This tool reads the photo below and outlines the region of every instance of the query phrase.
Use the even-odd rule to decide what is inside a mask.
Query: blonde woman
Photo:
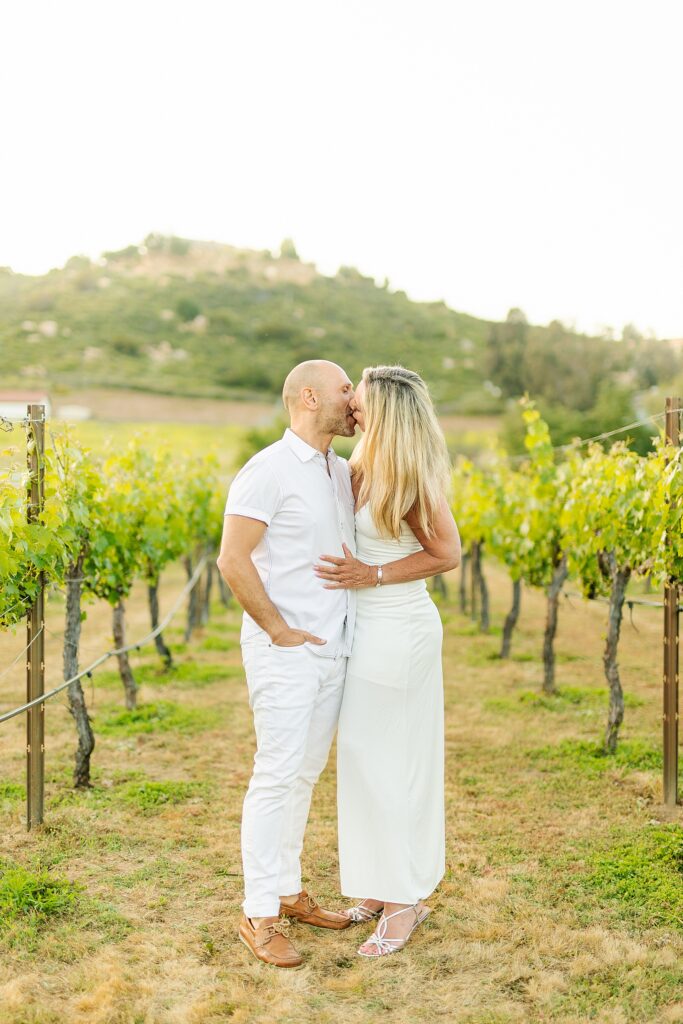
[[[441,654],[443,632],[440,617],[426,587],[426,578],[455,567],[460,563],[460,537],[446,498],[450,476],[449,454],[425,384],[417,373],[399,366],[380,366],[364,370],[351,407],[363,435],[350,460],[355,507],[356,557],[323,556],[315,570],[327,587],[357,589],[356,631],[348,666],[338,728],[338,801],[341,892],[363,900],[347,912],[354,922],[368,922],[379,917],[377,929],[358,951],[362,956],[377,957],[399,951],[430,911],[423,901],[436,889],[445,869],[443,690]]]

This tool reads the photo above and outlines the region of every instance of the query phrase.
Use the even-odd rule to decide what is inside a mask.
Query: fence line
[[[602,440],[639,426],[645,426],[665,417],[667,413],[658,413],[648,416],[644,419],[638,420],[588,438],[577,438],[571,442],[560,445],[553,446],[552,451],[556,452],[573,448],[575,445],[582,446],[593,442]],[[45,421],[26,418],[15,420],[0,416],[0,428],[9,431],[13,430],[15,423],[26,427],[30,423],[44,423]],[[530,457],[527,452],[508,456],[507,461],[512,462]],[[683,408],[674,408],[670,412],[677,413],[683,412]]]
[[[32,423],[44,423],[44,419],[34,420],[27,416],[19,419],[8,418],[0,415],[0,428],[8,432],[12,431],[14,429],[14,425],[17,424],[25,427]]]
[[[642,420],[635,421],[620,427],[585,439],[579,438],[572,442],[551,447],[553,452],[558,452],[573,448],[576,446],[581,447],[589,443],[605,439],[638,426],[646,426],[650,423],[663,418],[666,416],[666,412],[651,415]],[[507,462],[513,462],[530,458],[529,453],[525,452],[514,455],[507,456]],[[675,413],[683,412],[683,407],[670,410]]]
[[[599,601],[605,603],[610,603],[610,598],[602,595],[597,595],[594,597],[589,597],[579,592],[573,591],[569,591],[563,588],[561,592],[566,599],[573,597],[588,601]],[[638,598],[630,598],[626,597],[623,603],[630,607],[637,605],[648,606],[655,608],[665,608],[664,602]],[[678,606],[678,611],[683,611],[683,604]]]
[[[43,630],[55,637],[62,637],[65,635],[56,633],[45,626],[41,626],[40,630],[33,638],[30,642],[13,660],[4,670],[0,672],[0,681],[9,672],[23,654],[27,652]],[[87,577],[71,577],[65,581],[66,585],[71,585],[77,583],[85,582]],[[24,603],[22,601],[10,607],[4,614],[6,615],[10,612]],[[72,643],[71,641],[67,641],[64,637],[65,642]]]
[[[68,680],[37,698],[14,709],[0,716],[0,724],[23,713],[60,693],[72,683],[86,675],[90,675],[93,670],[109,658],[143,646],[156,636],[166,625],[176,613],[183,599],[196,585],[203,570],[209,559],[210,555],[204,555],[198,564],[191,578],[186,584],[169,612],[159,625],[142,639],[123,647],[106,652],[90,665]]]

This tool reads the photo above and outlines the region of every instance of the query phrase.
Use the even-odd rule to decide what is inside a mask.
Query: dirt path
[[[473,625],[450,603],[443,604],[447,731],[447,875],[430,901],[434,913],[403,953],[376,964],[354,956],[367,927],[336,934],[295,926],[294,935],[307,960],[302,970],[282,973],[259,965],[234,938],[241,896],[239,822],[254,746],[238,647],[239,612],[214,602],[211,622],[185,648],[179,619],[169,631],[178,667],[170,679],[160,676],[149,647],[134,657],[143,712],[137,721],[121,716],[122,693],[111,661],[95,675],[93,719],[97,733],[93,792],[74,795],[69,786],[73,729],[65,706],[51,704],[47,716],[48,781],[45,826],[27,834],[22,803],[24,720],[0,727],[2,858],[32,871],[48,866],[52,875],[83,885],[74,909],[35,928],[21,922],[0,930],[0,1023],[10,1024],[206,1024],[270,1021],[289,1022],[445,1021],[472,1024],[599,1021],[608,1024],[683,1021],[683,880],[657,860],[660,837],[672,829],[659,805],[660,614],[636,609],[637,632],[625,623],[621,662],[628,698],[621,760],[605,764],[575,742],[600,739],[606,706],[600,660],[605,606],[574,603],[561,608],[558,677],[562,697],[544,704],[537,699],[541,678],[542,594],[524,594],[521,624],[509,664],[494,658],[501,637],[472,635]],[[305,884],[329,906],[338,906],[334,755],[315,793],[305,850]],[[112,643],[109,608],[91,605],[84,626],[84,657],[92,659]],[[129,639],[149,630],[143,590],[137,586],[129,606]],[[500,623],[509,596],[506,578],[491,569],[493,623]],[[23,669],[0,680],[0,702],[22,700]],[[185,582],[177,565],[164,576],[162,604],[167,608]],[[23,632],[0,638],[0,671],[22,647]],[[48,634],[48,679],[59,679],[61,653],[58,638]],[[53,596],[48,605],[48,627],[60,633],[64,602]],[[621,870],[632,883],[616,895],[611,881]],[[613,870],[600,874],[600,864],[612,856]]]

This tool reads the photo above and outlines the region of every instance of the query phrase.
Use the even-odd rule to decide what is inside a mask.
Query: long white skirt
[[[338,820],[341,891],[345,896],[411,904],[432,894],[445,872],[444,737],[442,654],[443,631],[440,617],[423,581],[358,591],[357,619],[352,654],[349,658],[337,738]]]

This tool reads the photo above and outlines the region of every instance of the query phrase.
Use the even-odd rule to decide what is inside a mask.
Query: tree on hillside
[[[300,258],[296,249],[294,242],[291,238],[285,238],[280,245],[279,256],[282,259],[288,259],[299,260]]]
[[[137,245],[130,245],[120,250],[112,251],[106,251],[102,253],[103,258],[109,263],[123,262],[139,259],[139,249]]]
[[[200,308],[195,301],[187,297],[181,297],[176,304],[176,312],[181,321],[186,322],[194,320],[201,312]]]
[[[529,332],[529,325],[525,315],[520,308],[510,309],[504,322],[493,324],[487,341],[486,356],[486,375],[498,387],[506,397],[517,397],[525,391],[524,368],[525,353]]]
[[[582,365],[595,384],[594,391],[589,407],[584,410],[579,405],[571,403],[581,401],[578,392],[567,392],[566,402],[555,401],[541,395],[536,398],[536,405],[543,419],[547,424],[555,444],[568,444],[576,437],[587,438],[618,428],[638,418],[633,403],[633,390],[616,382],[609,374],[599,381],[580,353],[574,349],[577,367],[575,372],[579,373]],[[501,441],[510,452],[515,454],[521,451],[524,440],[524,430],[515,411],[511,410],[504,415],[501,425]],[[629,446],[644,455],[652,446],[654,427],[644,425],[630,429]],[[571,351],[571,341],[567,344]]]

